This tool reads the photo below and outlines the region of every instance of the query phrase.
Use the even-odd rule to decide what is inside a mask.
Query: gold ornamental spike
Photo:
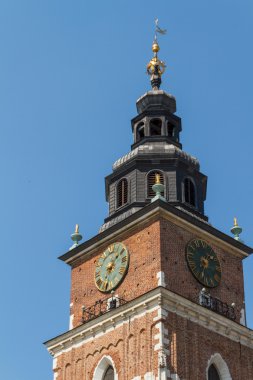
[[[161,174],[157,173],[155,175],[155,182],[156,184],[160,184],[160,175]]]
[[[238,226],[238,222],[236,217],[234,217],[234,225],[235,227]]]
[[[75,233],[78,234],[79,232],[79,226],[80,225],[76,224],[75,229]]]

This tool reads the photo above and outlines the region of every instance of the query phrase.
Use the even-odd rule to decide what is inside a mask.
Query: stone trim
[[[109,366],[112,366],[114,370],[114,380],[118,380],[118,374],[116,370],[116,366],[115,366],[114,362],[110,356],[103,356],[102,358],[95,369],[93,377],[93,380],[102,380],[104,376],[105,372]]]
[[[62,353],[70,350],[75,347],[78,347],[91,340],[106,333],[110,332],[128,322],[129,318],[133,320],[141,317],[158,309],[158,315],[163,315],[167,312],[174,313],[207,329],[248,347],[253,348],[253,331],[245,327],[199,305],[162,287],[158,287],[148,293],[129,302],[124,305],[105,314],[93,320],[75,328],[51,340],[44,343],[52,356],[56,357]]]

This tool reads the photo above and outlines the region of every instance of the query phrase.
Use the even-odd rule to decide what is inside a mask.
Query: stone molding
[[[253,348],[253,331],[239,324],[188,300],[162,287],[157,288],[131,301],[126,304],[82,325],[75,328],[57,337],[45,342],[46,347],[52,356],[56,357],[62,353],[70,350],[75,347],[78,347],[95,338],[114,330],[123,324],[128,323],[129,317],[132,320],[142,317],[151,312],[162,309],[180,316],[207,329],[248,347]]]

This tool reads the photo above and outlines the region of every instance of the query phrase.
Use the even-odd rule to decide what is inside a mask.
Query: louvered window
[[[104,374],[103,380],[114,380],[114,371],[112,366],[109,366],[107,370],[106,371],[105,376]]]
[[[209,367],[208,374],[208,380],[220,380],[220,377],[216,368],[213,364]]]
[[[149,173],[147,177],[147,197],[149,198],[153,198],[155,196],[155,192],[153,191],[152,187],[155,183],[155,175],[158,174],[160,175],[160,181],[163,185],[164,183],[164,177],[162,173],[158,171],[153,171]],[[161,195],[164,196],[164,192],[162,192]]]
[[[193,182],[188,178],[187,177],[184,181],[184,198],[185,202],[190,204],[191,205],[195,207],[196,203],[195,205],[195,188]]]
[[[128,183],[126,179],[123,179],[118,183],[117,188],[117,208],[118,208],[122,206],[127,203],[128,199]]]

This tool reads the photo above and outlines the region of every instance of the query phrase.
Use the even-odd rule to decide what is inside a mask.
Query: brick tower
[[[130,152],[114,163],[112,173],[106,177],[106,198],[109,203],[109,213],[97,236],[79,245],[80,235],[77,228],[72,237],[75,243],[70,251],[60,257],[72,270],[71,290],[70,327],[68,331],[46,342],[46,346],[53,357],[54,380],[216,380],[240,380],[253,379],[253,333],[245,326],[244,292],[242,262],[253,250],[238,239],[240,230],[235,219],[234,239],[211,226],[204,212],[207,178],[202,172],[197,159],[183,151],[180,141],[181,120],[176,114],[176,99],[159,88],[165,65],[158,57],[159,46],[156,37],[152,47],[154,55],[147,67],[151,80],[152,89],[137,100],[137,116],[131,121],[134,141]]]

